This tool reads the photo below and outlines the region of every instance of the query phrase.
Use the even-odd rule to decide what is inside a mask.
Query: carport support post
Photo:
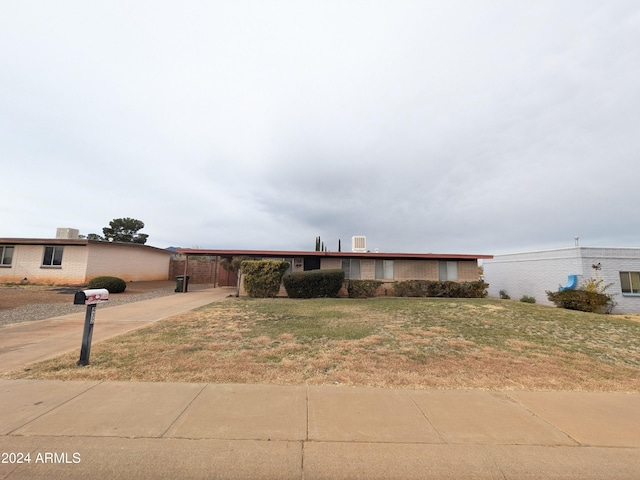
[[[188,255],[185,255],[185,264],[183,282],[182,289],[182,293],[184,293],[186,292],[187,284],[188,264],[189,259]]]
[[[82,343],[79,361],[77,363],[78,366],[86,366],[89,362],[89,358],[91,346],[92,335],[95,316],[96,304],[87,305],[84,327]]]

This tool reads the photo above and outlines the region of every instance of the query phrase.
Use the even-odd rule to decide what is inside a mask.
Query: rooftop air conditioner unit
[[[367,251],[366,246],[366,237],[364,236],[353,236],[352,239],[352,252],[365,252]]]
[[[57,228],[56,233],[56,238],[59,239],[79,239],[79,231],[78,229],[70,228]]]

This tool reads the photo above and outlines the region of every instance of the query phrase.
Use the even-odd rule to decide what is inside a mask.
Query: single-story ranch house
[[[607,290],[607,294],[613,294],[617,304],[611,313],[640,313],[640,248],[609,248],[577,246],[573,247],[543,251],[497,255],[492,259],[483,261],[484,279],[489,284],[488,293],[490,297],[498,297],[502,289],[513,299],[517,300],[525,295],[535,297],[537,303],[550,304],[545,291],[557,291],[560,287],[575,288],[571,280],[577,277],[577,285],[590,278],[601,279],[603,285],[611,285]]]
[[[168,280],[170,251],[150,246],[139,244],[80,239],[76,229],[58,229],[56,238],[48,239],[8,238],[0,238],[0,282],[9,282],[18,283],[23,281],[42,284],[82,285],[98,276],[106,275],[119,277],[126,281]]]
[[[390,289],[392,282],[406,280],[446,280],[462,282],[479,280],[478,259],[492,259],[492,255],[411,253],[345,252],[303,251],[246,250],[193,249],[179,248],[176,253],[191,259],[195,257],[224,258],[243,257],[254,260],[265,259],[274,259],[287,261],[291,265],[287,273],[323,269],[343,269],[347,279],[376,279],[381,281]]]

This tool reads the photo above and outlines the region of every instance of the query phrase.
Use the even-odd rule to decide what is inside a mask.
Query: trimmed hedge
[[[330,297],[336,297],[343,284],[345,275],[343,270],[313,270],[304,272],[295,272],[284,276],[283,280],[285,289],[290,298],[307,298]]]
[[[598,292],[579,289],[566,290],[553,292],[546,291],[549,300],[559,307],[567,309],[596,313],[609,313],[615,305],[610,295]]]
[[[347,289],[349,298],[366,298],[375,296],[376,291],[384,282],[377,280],[364,280],[352,279],[347,281]]]
[[[126,282],[122,279],[117,277],[109,276],[101,276],[94,278],[88,283],[87,288],[91,289],[95,289],[102,288],[107,289],[111,293],[121,293],[125,291],[126,287]]]
[[[488,284],[482,281],[468,282],[438,281],[418,280],[408,280],[393,283],[394,295],[400,297],[433,297],[456,298],[482,298],[486,297],[487,293]]]
[[[246,260],[241,262],[241,270],[244,280],[244,286],[246,291],[249,296],[257,298],[264,298],[275,297],[279,291],[283,276],[290,264],[286,261],[270,260]]]

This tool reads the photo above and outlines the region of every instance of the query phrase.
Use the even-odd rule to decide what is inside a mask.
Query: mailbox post
[[[77,363],[78,366],[86,366],[89,362],[92,335],[95,318],[95,312],[97,304],[109,300],[109,293],[107,289],[91,289],[77,292],[74,297],[74,305],[87,305],[84,327],[81,349],[79,361]]]

